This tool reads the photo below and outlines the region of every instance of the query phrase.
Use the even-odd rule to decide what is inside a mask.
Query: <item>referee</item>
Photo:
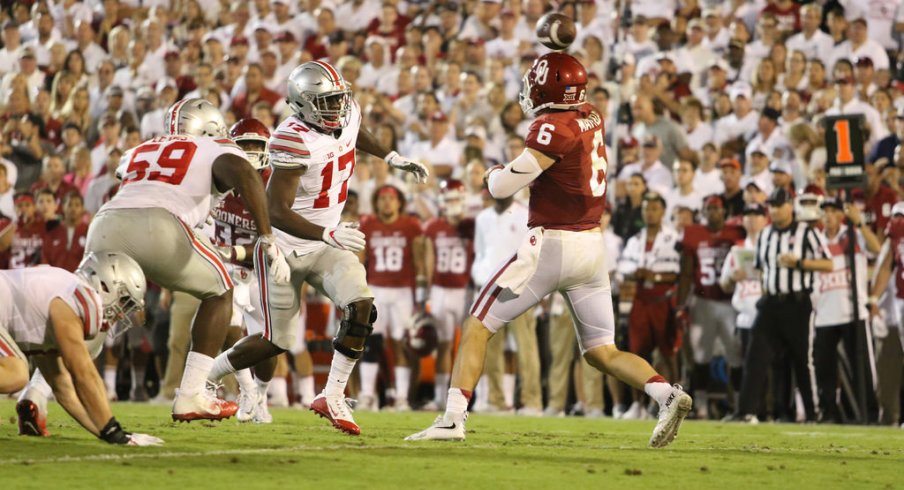
[[[767,373],[776,352],[785,351],[790,355],[798,388],[802,397],[808,422],[817,420],[817,409],[814,368],[812,363],[813,331],[811,295],[814,285],[814,272],[830,272],[834,267],[829,257],[825,237],[821,231],[795,219],[792,195],[786,188],[776,188],[767,201],[772,224],[764,228],[756,239],[755,268],[761,272],[763,296],[757,303],[757,315],[752,327],[750,342],[744,361],[744,369],[738,410],[735,419],[756,423],[756,412],[764,393]]]

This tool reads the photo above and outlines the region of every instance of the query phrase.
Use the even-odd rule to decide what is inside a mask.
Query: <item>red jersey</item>
[[[65,196],[73,192],[77,193],[81,195],[79,188],[72,184],[63,180],[60,183],[57,189],[54,193],[55,199],[57,206],[58,212],[62,212],[62,206]],[[38,191],[48,188],[48,184],[41,181],[37,181],[31,187],[31,191],[34,195]]]
[[[20,220],[17,224],[17,228],[12,241],[9,251],[9,269],[17,269],[35,266],[41,264],[41,250],[43,243],[43,239],[45,232],[45,223],[43,220],[35,219],[30,223],[26,224]]]
[[[782,31],[787,32],[797,32],[801,30],[801,26],[800,13],[801,5],[797,3],[792,3],[789,7],[784,9],[773,3],[762,9],[761,14],[770,13],[776,16],[777,24],[777,28]]]
[[[727,301],[731,299],[731,295],[724,293],[719,284],[719,278],[725,260],[732,246],[745,238],[745,231],[739,226],[725,225],[720,231],[714,232],[702,225],[691,225],[685,228],[681,248],[683,255],[694,257],[696,264],[694,274],[694,294],[707,299]]]
[[[215,242],[222,246],[237,246],[253,244],[257,238],[258,234],[253,216],[247,209],[242,198],[231,191],[223,197],[215,206],[212,212],[215,229]],[[266,186],[272,171],[268,168],[261,174],[264,186]]]
[[[13,227],[14,222],[11,218],[7,217],[0,213],[0,238],[6,235],[6,233],[10,232],[12,225]],[[0,251],[0,269],[8,269],[9,256],[10,254],[8,249]]]
[[[897,298],[904,299],[904,217],[897,217],[890,221],[886,230],[888,239],[891,240],[891,252],[893,256],[892,272],[897,290]]]
[[[605,203],[607,160],[602,117],[590,104],[583,104],[578,110],[553,112],[539,115],[531,125],[525,141],[526,146],[554,158],[556,162],[542,173],[530,186],[529,217],[528,226],[577,231],[589,230],[598,226]]]
[[[474,220],[469,218],[464,219],[456,225],[452,225],[445,217],[437,217],[427,222],[424,227],[424,235],[430,240],[433,247],[434,263],[433,285],[447,288],[466,288],[470,279],[470,272],[474,256],[473,246],[474,228]]]
[[[367,278],[370,285],[381,287],[415,287],[415,277],[413,243],[416,238],[422,235],[421,227],[416,217],[403,215],[390,224],[384,223],[374,216],[362,217],[360,229],[366,236],[366,258]]]
[[[74,228],[70,228],[64,223],[60,221],[47,222],[47,228],[43,238],[43,243],[41,249],[42,263],[61,268],[73,273],[78,266],[84,253],[85,246],[88,229],[88,225],[84,223],[78,223]]]
[[[890,188],[883,183],[872,198],[867,198],[864,192],[859,189],[852,190],[852,199],[863,213],[864,222],[868,224],[874,232],[878,233],[887,228],[891,215],[891,209],[898,200],[896,193]]]

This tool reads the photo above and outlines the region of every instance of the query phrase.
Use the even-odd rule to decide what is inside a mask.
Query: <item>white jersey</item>
[[[355,169],[355,149],[362,118],[357,103],[352,102],[347,124],[337,136],[322,133],[294,115],[283,121],[272,135],[270,141],[270,162],[273,167],[279,169],[305,169],[297,188],[292,210],[310,222],[325,227],[335,227],[339,222],[348,192],[349,180]],[[317,250],[326,244],[319,240],[307,240],[295,237],[276,228],[277,242],[283,250],[292,251],[299,255],[304,255]]]
[[[843,225],[834,239],[827,239],[828,248],[833,265],[832,272],[815,274],[816,281],[814,292],[815,299],[813,306],[816,327],[842,325],[853,321],[853,314],[851,298],[850,269],[847,262],[847,227]],[[867,303],[867,261],[864,252],[865,242],[861,232],[856,230],[855,258],[857,270],[857,280],[859,303],[860,307],[859,318],[864,319],[868,318]]]
[[[735,284],[732,300],[732,306],[738,313],[736,327],[747,329],[751,328],[757,314],[756,302],[762,297],[762,285],[760,280],[751,274],[749,278]],[[723,264],[720,278],[721,282],[727,282],[736,270],[744,266],[738,258],[743,254],[749,255],[751,264],[756,248],[755,241],[748,237],[742,245],[736,245],[732,247]],[[747,268],[752,269],[752,266]]]
[[[26,353],[52,350],[58,348],[49,317],[49,308],[53,299],[60,298],[75,311],[84,323],[84,334],[86,340],[93,338],[101,332],[103,325],[103,309],[101,299],[97,292],[74,274],[59,268],[44,265],[31,268],[12,270],[0,270],[0,327],[6,328],[22,351]]]
[[[111,209],[160,208],[167,210],[192,227],[197,227],[205,221],[211,210],[212,194],[217,192],[213,183],[212,167],[215,160],[223,154],[233,154],[247,160],[245,153],[231,140],[183,135],[166,135],[149,140],[126,152],[122,158],[116,173],[122,177],[121,187],[112,199],[101,208],[100,212]]]

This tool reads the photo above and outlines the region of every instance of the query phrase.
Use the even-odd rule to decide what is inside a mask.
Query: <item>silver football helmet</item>
[[[77,268],[75,273],[93,287],[101,297],[105,322],[111,327],[111,335],[116,337],[133,326],[131,315],[144,309],[144,298],[147,291],[146,279],[138,263],[127,255],[115,252],[87,253]]]
[[[312,61],[301,64],[293,70],[288,79],[288,95],[286,101],[292,109],[301,119],[322,129],[330,131],[344,128],[347,124],[351,105],[351,91],[350,84],[346,82],[339,72],[328,63],[319,61]]]
[[[165,115],[165,127],[168,135],[181,135],[204,136],[219,138],[227,138],[228,130],[224,117],[218,109],[206,99],[198,98],[191,98],[178,101],[169,108]]]

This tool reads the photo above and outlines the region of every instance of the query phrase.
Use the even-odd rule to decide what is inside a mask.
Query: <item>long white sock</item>
[[[212,357],[196,352],[192,351],[187,354],[185,367],[182,379],[180,385],[180,395],[187,396],[192,396],[203,391],[204,387],[215,361]]]
[[[271,399],[275,401],[277,405],[281,406],[288,403],[287,381],[285,377],[273,377],[270,382],[266,382],[259,380],[257,382],[261,390],[261,393],[269,393]]]
[[[395,376],[396,396],[396,400],[408,400],[409,387],[410,387],[411,370],[409,367],[397,366],[394,369]]]
[[[474,395],[475,399],[474,406],[474,411],[479,412],[486,411],[489,403],[489,396],[488,379],[486,375],[482,375],[479,380]]]
[[[310,375],[299,378],[297,382],[297,390],[299,394],[301,403],[304,405],[310,405],[315,395],[315,390],[314,377]]]
[[[464,392],[458,388],[450,388],[448,391],[448,395],[445,413],[448,415],[459,416],[463,414],[467,411],[471,393],[469,392]]]
[[[502,408],[514,408],[516,380],[516,375],[507,373],[503,375],[503,393],[504,401],[507,407],[499,407]]]
[[[673,389],[673,387],[661,376],[657,375],[649,379],[644,386],[644,392],[652,398],[659,404],[663,404],[667,400]]]
[[[352,359],[335,350],[333,357],[327,382],[324,391],[324,395],[343,395],[350,375],[355,365],[356,360]]]
[[[251,373],[250,369],[246,368],[247,369],[242,369],[235,372],[235,377],[241,389],[242,393],[253,394],[257,389],[257,385]]]
[[[210,371],[208,375],[208,379],[213,382],[218,383],[222,378],[228,374],[235,373],[236,369],[232,365],[228,358],[228,351],[227,351],[220,354],[215,358]]]
[[[105,365],[104,370],[104,383],[107,391],[109,395],[116,396],[116,377],[117,371],[116,366],[109,366]]]
[[[435,376],[435,389],[434,391],[435,395],[434,400],[438,407],[441,407],[445,404],[448,391],[449,380],[450,376],[446,373],[437,373]]]
[[[359,367],[359,373],[361,384],[361,391],[360,396],[366,396],[375,397],[377,378],[379,371],[379,364],[370,362],[362,362]]]

